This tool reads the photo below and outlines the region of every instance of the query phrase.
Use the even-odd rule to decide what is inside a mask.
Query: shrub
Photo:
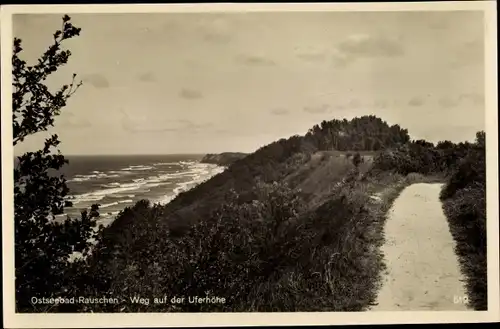
[[[456,248],[462,268],[467,280],[466,285],[471,305],[477,310],[487,310],[487,277],[486,206],[486,174],[485,151],[485,137],[484,132],[477,132],[475,144],[469,145],[466,155],[460,160],[448,179],[441,193],[444,211],[447,216],[453,236],[457,242]]]
[[[423,175],[419,173],[411,173],[406,176],[406,180],[410,183],[421,182],[425,180],[424,175]]]
[[[225,195],[225,201],[208,216],[193,225],[182,235],[172,236],[168,223],[160,220],[164,215],[162,207],[147,209],[139,204],[122,212],[116,222],[123,226],[120,236],[108,235],[104,232],[103,243],[90,258],[90,270],[78,280],[88,283],[84,294],[138,296],[154,298],[160,296],[217,296],[226,298],[226,304],[186,304],[178,305],[164,304],[144,305],[127,302],[119,306],[101,305],[95,311],[191,311],[340,311],[361,310],[374,299],[376,279],[379,269],[378,256],[368,245],[373,233],[370,228],[375,221],[366,205],[368,201],[365,191],[357,187],[355,176],[338,189],[328,201],[309,211],[298,193],[283,182],[266,183],[258,180],[251,192],[245,195],[229,190]]]

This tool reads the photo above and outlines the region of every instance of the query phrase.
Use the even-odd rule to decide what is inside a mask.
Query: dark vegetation
[[[380,188],[402,183],[402,175],[382,173],[376,177],[366,176],[363,182],[358,179],[359,172],[353,170],[346,178],[331,190],[329,199],[312,210],[288,184],[258,182],[250,192],[252,198],[243,198],[232,190],[227,191],[224,203],[214,207],[210,215],[194,224],[181,236],[172,236],[166,219],[168,209],[155,205],[151,206],[145,201],[125,210],[118,218],[119,232],[106,231],[101,245],[94,252],[94,257],[89,258],[89,272],[80,279],[84,295],[106,294],[124,296],[139,296],[151,298],[162,296],[217,296],[226,298],[228,303],[201,305],[141,304],[101,305],[98,311],[242,311],[360,311],[374,301],[382,261],[376,247],[382,243],[381,231],[387,205],[398,193],[387,193],[383,198],[384,202],[372,203],[367,192],[380,191]]]
[[[73,285],[65,274],[72,266],[79,266],[79,262],[72,263],[68,262],[68,255],[74,251],[86,254],[90,247],[89,238],[97,236],[96,221],[98,206],[94,205],[90,211],[83,211],[80,218],[57,222],[53,221],[55,215],[63,213],[63,208],[72,205],[64,199],[69,193],[64,176],[54,175],[67,161],[61,153],[52,153],[60,143],[56,134],[45,140],[42,150],[29,152],[17,158],[14,165],[14,209],[15,235],[15,262],[16,312],[45,312],[53,305],[32,305],[29,299],[33,297],[50,297],[60,294]],[[49,90],[45,84],[46,78],[67,62],[71,54],[69,50],[62,50],[62,43],[80,34],[80,29],[73,26],[68,16],[64,16],[61,29],[55,32],[52,44],[35,65],[30,66],[18,56],[22,53],[21,39],[14,39],[12,63],[13,89],[13,145],[15,146],[27,137],[40,131],[45,131],[54,124],[54,119],[65,105],[70,96],[77,90],[81,83],[75,83],[75,73],[71,83],[54,92]]]
[[[346,119],[340,120],[322,121],[320,125],[316,125],[306,133],[306,138],[319,149],[329,150],[350,151],[359,151],[370,150],[377,151],[385,148],[389,148],[399,144],[404,144],[410,140],[410,136],[408,134],[408,130],[401,128],[398,124],[388,127],[381,119],[374,116],[364,116],[350,121]]]
[[[448,218],[452,233],[457,243],[456,250],[459,257],[462,269],[467,279],[466,286],[470,303],[476,310],[487,310],[487,261],[486,234],[487,230],[486,221],[486,173],[485,150],[485,132],[479,132],[476,138],[476,142],[470,146],[465,156],[456,164],[455,169],[450,176],[447,184],[442,191],[441,196],[444,211]]]
[[[375,167],[382,170],[394,170],[404,175],[413,172],[424,174],[442,173],[447,179],[440,196],[443,203],[443,209],[448,219],[451,231],[456,242],[456,251],[460,261],[462,271],[467,279],[466,286],[470,304],[475,310],[487,310],[487,271],[486,228],[486,172],[485,149],[485,131],[476,133],[476,139],[474,143],[467,142],[455,144],[449,141],[438,142],[437,146],[422,140],[411,142],[395,149],[384,150],[375,159]]]
[[[383,263],[379,252],[385,215],[395,197],[406,185],[434,176],[446,177],[447,181],[442,197],[456,240],[465,244],[458,250],[469,278],[469,287],[477,305],[485,305],[486,279],[481,271],[486,268],[471,252],[485,251],[484,235],[484,133],[479,133],[477,143],[460,143],[442,142],[435,146],[425,141],[411,141],[408,131],[396,125],[391,126],[376,116],[365,116],[349,120],[324,121],[304,135],[281,139],[231,163],[225,171],[193,189],[183,193],[166,206],[152,205],[146,200],[124,209],[112,224],[99,233],[99,242],[87,258],[68,263],[67,254],[76,250],[88,253],[90,246],[86,241],[92,234],[98,207],[94,207],[80,219],[58,224],[45,220],[50,214],[62,212],[67,191],[64,178],[46,175],[49,169],[56,170],[64,164],[63,155],[50,155],[50,146],[57,146],[57,136],[48,141],[44,150],[20,158],[16,173],[15,207],[16,237],[16,296],[18,311],[27,312],[123,311],[127,312],[184,311],[358,311],[366,309],[375,299]],[[46,128],[65,103],[60,98],[47,100],[42,74],[18,60],[16,51],[13,60],[16,69],[14,88],[26,88],[25,96],[44,91],[30,100],[36,104],[22,111],[19,96],[14,97],[14,131],[20,131],[14,140],[22,141],[23,136]],[[60,296],[120,297],[122,304],[61,305],[36,310],[29,302],[30,296],[55,297]],[[216,296],[226,298],[226,304],[154,304],[153,299],[164,296]],[[51,67],[59,61],[66,62],[69,54],[61,55],[58,42],[56,48],[49,48],[46,66]],[[150,297],[150,305],[131,303],[129,297]],[[25,81],[36,81],[31,88],[24,87]],[[45,103],[50,110],[36,112]],[[16,114],[25,118],[19,125]],[[55,71],[42,66],[40,70]]]
[[[216,164],[220,166],[224,166],[225,167],[230,165],[237,160],[244,158],[247,154],[246,153],[232,152],[223,152],[225,153],[215,154],[207,154],[202,158],[200,162],[205,163]]]

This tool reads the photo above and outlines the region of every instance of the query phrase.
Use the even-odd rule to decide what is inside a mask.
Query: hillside
[[[246,153],[232,152],[223,152],[225,153],[215,154],[207,154],[202,158],[201,162],[204,163],[216,164],[220,166],[228,166],[230,165],[236,161],[243,158],[247,155]]]
[[[362,311],[375,301],[383,263],[378,249],[383,241],[382,230],[386,213],[395,197],[409,183],[425,181],[432,175],[444,182],[458,158],[455,144],[448,144],[440,149],[420,141],[411,142],[407,131],[396,125],[392,126],[372,115],[347,121],[333,120],[314,127],[304,136],[294,136],[276,141],[234,162],[224,171],[193,189],[183,193],[166,206],[152,205],[146,200],[124,210],[104,232],[102,239],[84,265],[76,265],[72,280],[76,277],[80,295],[121,296],[140,296],[152,299],[163,296],[206,296],[227,298],[224,304],[141,304],[129,302],[124,305],[98,305],[101,311],[159,311]],[[66,311],[76,311],[69,305],[60,307]],[[415,175],[416,171],[428,176]]]

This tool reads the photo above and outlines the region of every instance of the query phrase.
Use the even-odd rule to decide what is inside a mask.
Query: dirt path
[[[371,308],[372,311],[385,311],[408,310],[414,311],[445,310],[467,310],[467,306],[453,299],[465,296],[461,273],[456,255],[454,251],[454,241],[449,230],[447,221],[443,213],[439,199],[441,184],[413,184],[405,189],[395,201],[393,206],[389,211],[388,219],[385,225],[385,243],[382,249],[387,267],[377,301],[378,305]]]

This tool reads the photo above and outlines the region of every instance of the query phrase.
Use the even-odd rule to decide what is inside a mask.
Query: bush
[[[378,255],[369,246],[373,233],[371,226],[376,221],[366,206],[368,200],[365,191],[357,188],[355,179],[340,186],[327,202],[309,211],[298,193],[283,182],[266,183],[259,181],[249,194],[243,195],[232,189],[225,194],[225,201],[207,217],[194,224],[183,235],[173,236],[168,224],[161,220],[164,208],[139,204],[123,211],[116,221],[123,226],[120,235],[108,235],[104,232],[103,242],[89,259],[89,271],[79,276],[80,286],[87,282],[83,295],[128,296],[154,297],[163,296],[217,296],[226,298],[226,304],[156,304],[144,305],[127,302],[119,306],[107,305],[92,306],[93,311],[155,312],[176,311],[202,312],[209,311],[350,311],[361,310],[375,298],[376,278],[380,270]]]
[[[470,152],[473,147],[471,143],[464,143],[454,144],[448,141],[438,143],[436,146],[423,140],[416,140],[396,148],[386,149],[378,154],[374,159],[374,167],[380,170],[393,171],[397,172],[403,175],[407,175],[411,173],[418,173],[427,175],[440,174],[449,176],[455,172],[461,161]],[[464,169],[463,174],[466,175],[472,174],[473,170],[468,171]],[[462,177],[457,177],[457,181],[462,181]]]
[[[457,243],[457,252],[462,268],[467,280],[466,286],[471,304],[476,310],[487,310],[487,246],[486,235],[487,231],[486,222],[486,173],[484,132],[478,132],[476,136],[476,142],[469,146],[467,154],[461,160],[450,176],[441,193],[444,211],[449,221],[452,233]]]
[[[425,180],[425,176],[419,173],[409,173],[406,177],[407,182],[412,183],[421,182]]]

